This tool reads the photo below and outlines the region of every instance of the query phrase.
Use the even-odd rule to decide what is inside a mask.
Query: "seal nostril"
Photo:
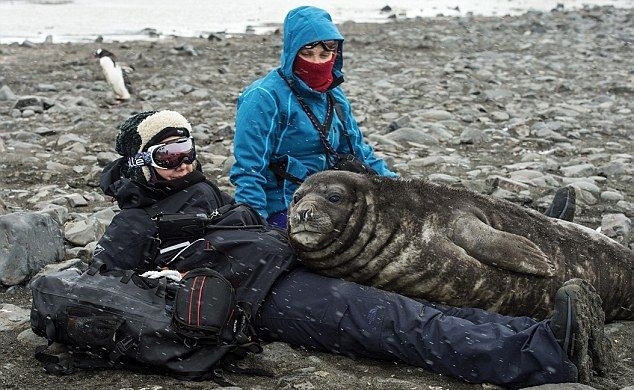
[[[309,217],[309,210],[301,210],[303,211],[299,211],[298,214],[300,221],[307,221],[307,220]]]

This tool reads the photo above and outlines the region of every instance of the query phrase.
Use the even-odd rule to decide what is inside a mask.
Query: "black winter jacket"
[[[193,243],[177,256],[172,256],[179,251],[161,254],[160,249],[175,242],[162,243],[157,240],[157,226],[153,217],[160,213],[201,213],[209,215],[222,206],[234,204],[233,198],[205,179],[199,169],[181,179],[159,182],[149,187],[120,176],[120,165],[126,163],[125,159],[119,159],[105,167],[101,177],[101,187],[105,194],[111,196],[117,201],[121,211],[116,214],[94,251],[94,258],[103,262],[108,269],[133,269],[138,271],[155,270],[168,267],[182,272],[199,267],[213,268],[230,281],[236,290],[238,300],[251,307],[251,315],[255,315],[275,280],[295,263],[295,255],[285,234],[280,230],[266,226],[255,229],[234,229],[213,231],[202,237],[193,237],[186,241]]]

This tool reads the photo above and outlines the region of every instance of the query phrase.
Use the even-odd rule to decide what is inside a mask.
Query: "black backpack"
[[[31,284],[33,299],[30,319],[33,332],[48,339],[49,344],[60,343],[66,346],[61,354],[44,345],[36,349],[36,358],[43,363],[47,372],[60,375],[72,373],[75,369],[110,368],[125,368],[143,372],[165,374],[186,380],[214,380],[221,385],[232,385],[222,378],[222,369],[236,372],[272,376],[268,372],[261,370],[243,370],[233,363],[251,353],[259,353],[263,348],[253,340],[247,312],[237,303],[234,289],[228,281],[214,270],[203,268],[190,270],[179,283],[166,278],[150,279],[142,277],[132,271],[104,271],[101,263],[96,259],[85,273],[73,268],[37,278]]]

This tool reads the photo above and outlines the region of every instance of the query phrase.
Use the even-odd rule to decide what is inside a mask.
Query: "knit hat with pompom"
[[[115,149],[120,155],[128,158],[133,157],[139,152],[146,151],[149,147],[158,143],[164,139],[171,136],[178,136],[189,137],[192,129],[190,124],[185,117],[174,111],[162,110],[160,111],[147,111],[136,114],[126,120],[118,126],[119,132],[117,136]],[[151,167],[146,166],[138,167],[139,166],[130,167],[127,163],[122,166],[121,173],[123,176],[135,181],[142,183],[148,183],[151,179],[155,175]]]

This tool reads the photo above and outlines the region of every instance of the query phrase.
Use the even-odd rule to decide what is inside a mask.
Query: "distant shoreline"
[[[90,43],[99,42],[112,43],[138,41],[158,41],[170,38],[205,38],[211,34],[221,34],[227,37],[234,35],[250,34],[263,35],[271,33],[282,27],[281,23],[263,21],[258,23],[242,22],[229,27],[230,23],[224,28],[193,29],[186,33],[174,31],[173,27],[152,27],[148,26],[138,29],[128,29],[122,28],[110,33],[77,33],[70,30],[66,33],[57,33],[53,32],[47,33],[37,32],[30,34],[21,34],[12,36],[10,32],[3,31],[7,36],[0,35],[0,45],[19,44],[26,42],[35,44],[44,43]],[[512,12],[513,9],[520,9],[509,4],[509,11],[503,14],[491,15],[475,13],[469,11],[463,12],[457,5],[455,9],[449,8],[434,15],[423,15],[407,16],[396,11],[380,12],[372,17],[353,20],[342,18],[336,24],[350,23],[367,24],[382,24],[397,21],[404,21],[422,18],[426,19],[443,18],[466,18],[470,17],[501,18],[509,16],[519,17],[531,13],[545,13],[552,12],[556,9],[560,11],[568,12],[580,9],[596,7],[613,7],[617,9],[629,9],[634,7],[634,0],[630,7],[620,7],[612,5],[586,5],[565,8],[560,3],[550,10],[541,10],[525,9],[520,12]],[[35,26],[33,30],[43,30],[47,29]]]

